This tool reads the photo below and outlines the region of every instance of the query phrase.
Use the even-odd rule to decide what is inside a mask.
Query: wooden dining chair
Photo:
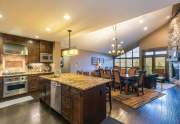
[[[125,68],[121,68],[120,71],[120,75],[125,75],[126,73],[126,69]]]
[[[94,77],[98,77],[100,76],[96,73],[98,72],[93,71],[93,73],[92,71],[90,75]]]
[[[83,75],[88,76],[89,76],[89,72],[83,72]]]
[[[76,73],[79,74],[83,74],[83,72],[78,70]]]
[[[139,96],[139,92],[140,92],[139,88],[141,88],[141,91],[144,96],[144,85],[145,77],[145,73],[141,73],[139,79],[140,80],[135,81],[137,82],[132,85],[132,89],[134,92],[134,89],[137,94],[137,96]]]
[[[110,108],[110,111],[112,109],[112,105],[111,94],[111,86],[112,86],[111,74],[110,73],[106,73],[108,72],[101,69],[100,72],[100,74],[101,78],[110,79],[111,81],[111,83],[110,81],[107,85],[106,83],[106,94],[108,95],[108,99]]]
[[[128,72],[129,75],[135,75],[136,74],[136,70],[138,70],[134,67],[133,67],[129,69]]]
[[[124,84],[122,79],[121,79],[119,70],[114,70],[113,74],[114,72],[114,78],[115,88],[119,87],[118,88],[120,89],[120,94],[121,92],[125,86],[125,84]]]

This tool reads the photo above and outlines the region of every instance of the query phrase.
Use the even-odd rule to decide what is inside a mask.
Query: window
[[[119,63],[120,67],[128,69],[128,68],[133,67],[139,67],[140,66],[139,63],[139,55],[140,57],[139,52],[139,47],[137,47],[133,49],[120,56],[119,56],[114,60],[117,60],[119,61],[117,62],[115,61],[116,64],[114,65],[118,65],[118,64],[118,62],[120,63],[120,65]]]
[[[134,49],[133,50],[133,57],[139,57],[139,47],[138,47]]]
[[[139,58],[135,58],[134,60],[133,58],[133,67],[139,67]]]
[[[165,61],[166,63],[165,57],[155,57],[155,69],[165,69]]]
[[[155,55],[163,55],[167,54],[167,51],[155,51]]]
[[[132,49],[130,52],[129,50],[126,54],[126,58],[132,58]]]
[[[127,67],[132,67],[132,59],[127,59]]]
[[[149,58],[145,58],[145,69],[147,73],[147,74],[151,74],[152,72],[152,57],[147,57]]]
[[[121,66],[119,67],[126,67],[126,59],[121,59]]]
[[[121,60],[117,59],[115,61],[115,66],[120,66],[120,61]]]
[[[146,57],[147,56],[150,56],[154,54],[154,52],[152,51],[147,51],[149,52],[145,52]]]

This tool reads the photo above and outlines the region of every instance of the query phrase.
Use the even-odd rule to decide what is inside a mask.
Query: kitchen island
[[[106,118],[106,84],[111,82],[111,80],[96,77],[86,76],[74,74],[66,73],[68,74],[62,74],[59,76],[50,75],[40,76],[41,96],[40,100],[47,105],[63,116],[66,120],[72,124],[100,124],[100,122]]]

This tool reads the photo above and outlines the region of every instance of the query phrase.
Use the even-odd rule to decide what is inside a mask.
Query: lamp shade
[[[62,53],[63,56],[74,56],[79,54],[79,53],[78,49],[73,48],[71,49],[63,50]]]

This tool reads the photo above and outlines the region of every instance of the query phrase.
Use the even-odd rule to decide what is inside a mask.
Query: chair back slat
[[[128,74],[131,75],[135,75],[136,73],[136,68],[131,68],[128,70]]]
[[[114,72],[114,81],[117,83],[121,83],[120,78],[120,72],[118,70],[114,70],[113,74]]]
[[[125,75],[126,73],[126,69],[125,68],[121,68],[120,73],[120,75]]]
[[[144,85],[145,77],[145,73],[141,73],[139,80],[139,84],[140,86]]]

